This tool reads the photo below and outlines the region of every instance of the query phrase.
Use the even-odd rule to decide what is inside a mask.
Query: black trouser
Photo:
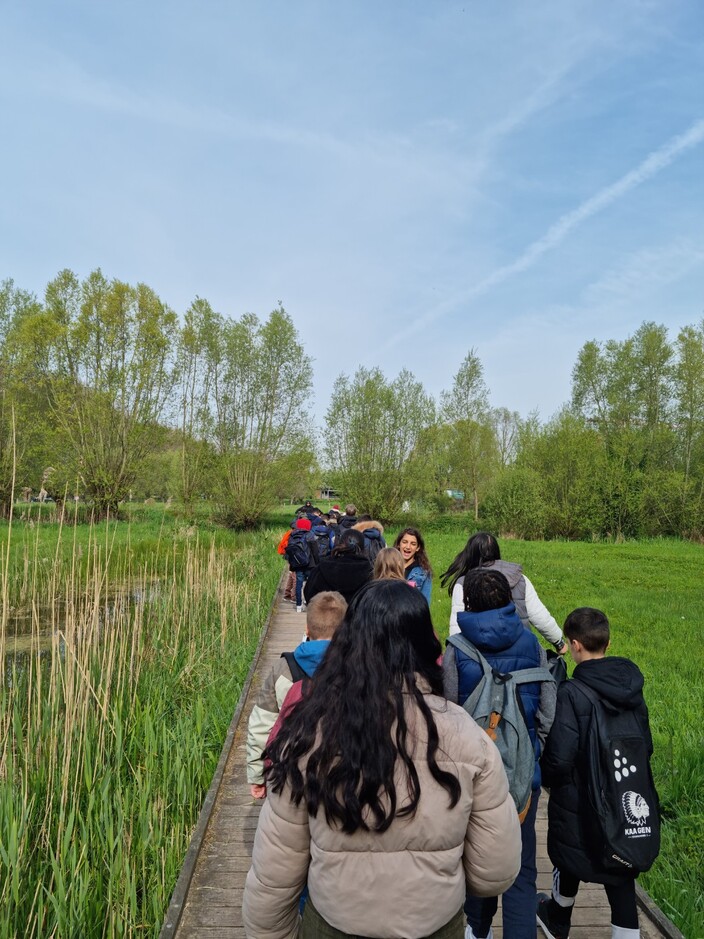
[[[627,878],[617,885],[604,885],[611,911],[611,925],[629,929],[638,929],[638,921],[634,878]],[[580,880],[569,873],[555,869],[554,874],[554,884],[560,895],[566,898],[576,897],[580,884]]]

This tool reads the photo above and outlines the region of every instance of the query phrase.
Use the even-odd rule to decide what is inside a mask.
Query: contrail
[[[574,228],[612,204],[630,191],[654,176],[669,165],[680,155],[704,140],[704,119],[699,119],[686,132],[675,137],[649,155],[635,168],[585,201],[575,209],[563,215],[542,236],[527,247],[523,253],[511,263],[497,268],[467,291],[440,304],[420,317],[403,332],[413,334],[448,313],[462,303],[466,303],[513,276],[532,267],[543,255],[561,243]]]

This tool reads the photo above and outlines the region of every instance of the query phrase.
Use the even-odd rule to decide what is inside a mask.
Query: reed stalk
[[[142,552],[141,537],[124,523],[109,522],[86,529],[40,526],[24,530],[13,554],[10,532],[0,556],[3,610],[23,604],[31,613],[29,653],[7,660],[0,695],[0,939],[13,936],[157,936],[203,798],[206,791],[280,571],[274,536],[182,533],[162,522],[149,552]],[[3,624],[0,645],[8,645]]]

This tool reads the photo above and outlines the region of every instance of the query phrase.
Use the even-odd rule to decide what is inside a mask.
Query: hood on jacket
[[[357,522],[353,527],[358,530],[364,533],[366,537],[379,537],[384,531],[384,526],[378,521],[373,520],[369,521]],[[375,536],[374,532],[378,532]]]
[[[596,659],[589,659],[576,666],[573,676],[586,684],[603,699],[613,704],[620,709],[632,710],[643,703],[643,694],[644,678],[638,666],[629,659],[615,656]]]
[[[462,634],[482,652],[499,652],[512,646],[520,637],[525,628],[522,623],[516,611],[515,605],[512,601],[506,607],[479,612],[458,612],[457,617],[457,623]]]
[[[300,643],[293,652],[295,659],[306,674],[311,677],[321,662],[330,644],[330,639],[323,639],[321,640],[307,640]]]

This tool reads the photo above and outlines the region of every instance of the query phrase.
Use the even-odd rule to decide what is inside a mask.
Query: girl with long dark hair
[[[430,605],[432,582],[432,569],[426,552],[423,538],[419,530],[413,527],[407,527],[400,532],[393,545],[403,554],[406,579],[414,584]]]
[[[393,937],[462,939],[464,924],[461,910],[467,888],[477,895],[496,895],[512,882],[520,866],[520,830],[498,751],[463,709],[442,698],[442,672],[436,662],[440,651],[425,599],[398,580],[378,580],[359,590],[308,688],[268,749],[267,799],[261,813],[244,895],[243,916],[247,936],[276,939],[326,937]],[[309,894],[299,932],[298,898],[307,881]]]
[[[554,645],[559,654],[564,655],[567,648],[560,627],[540,599],[533,585],[525,575],[520,565],[502,560],[498,542],[492,534],[485,532],[477,532],[469,538],[464,548],[457,555],[441,577],[441,586],[447,588],[452,600],[449,632],[454,635],[460,631],[457,622],[457,613],[465,610],[463,594],[464,577],[471,570],[482,569],[499,570],[509,582],[513,602],[524,626],[529,629],[531,625],[546,639]]]

